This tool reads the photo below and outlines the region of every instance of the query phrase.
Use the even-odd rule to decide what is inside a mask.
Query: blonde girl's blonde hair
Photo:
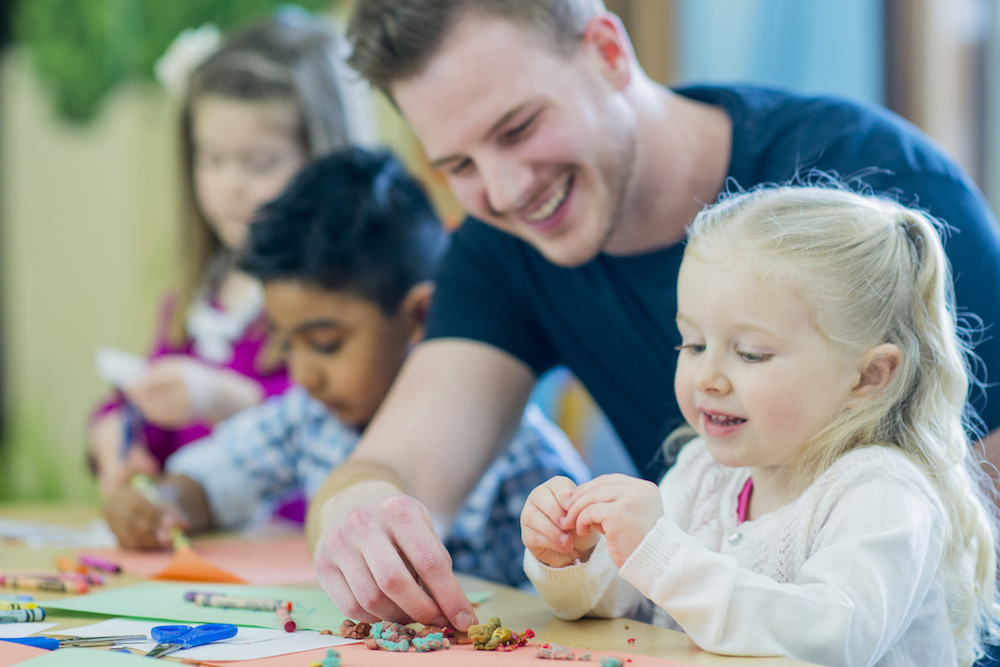
[[[181,345],[186,338],[186,316],[197,292],[206,284],[211,292],[217,280],[231,264],[231,259],[198,205],[194,185],[194,148],[192,140],[192,107],[198,99],[211,95],[239,101],[255,102],[290,99],[300,111],[299,139],[310,160],[347,146],[349,134],[342,94],[338,82],[339,41],[333,30],[318,18],[295,17],[287,20],[272,19],[252,24],[234,33],[225,40],[222,46],[191,73],[182,105],[180,128],[183,201],[179,277],[177,299],[172,311],[168,334],[172,344]]]
[[[939,237],[937,223],[923,213],[886,198],[857,194],[839,187],[767,187],[729,197],[699,214],[689,229],[685,257],[742,264],[765,284],[790,284],[811,311],[813,323],[848,360],[859,360],[866,351],[884,342],[896,345],[901,353],[898,366],[887,388],[857,405],[847,407],[802,449],[784,472],[800,490],[853,448],[875,445],[899,448],[924,471],[938,494],[944,509],[946,544],[939,572],[950,602],[950,616],[961,663],[970,663],[981,654],[980,636],[995,632],[997,522],[989,483],[967,435],[971,423],[967,405],[970,377],[954,310],[950,268]]]

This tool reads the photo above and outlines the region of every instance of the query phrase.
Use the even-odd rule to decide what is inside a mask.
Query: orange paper
[[[11,642],[0,641],[0,667],[8,667],[48,653],[48,650],[40,648]]]
[[[344,667],[362,666],[367,667],[420,667],[525,667],[566,664],[559,661],[540,661],[536,656],[537,643],[533,641],[526,646],[510,652],[494,651],[477,651],[470,645],[456,645],[446,650],[424,653],[411,650],[405,653],[369,650],[362,643],[337,648]],[[312,661],[321,660],[326,654],[326,648],[292,654],[239,662],[206,661],[201,664],[224,667],[304,667]],[[597,666],[601,657],[612,656],[621,660],[626,667],[693,667],[693,663],[689,663],[621,652],[592,651],[590,664]],[[586,652],[585,648],[571,647],[578,658]]]
[[[297,535],[255,540],[243,536],[235,537],[215,537],[195,541],[197,553],[206,562],[217,565],[246,582],[259,585],[304,584],[315,584],[316,580],[310,555],[304,537]],[[128,573],[151,578],[161,573],[172,563],[174,555],[168,552],[140,552],[117,549],[87,551],[117,563]]]
[[[190,547],[181,547],[175,551],[174,555],[165,569],[152,576],[152,579],[245,584],[245,580],[230,572],[215,566],[209,562]]]

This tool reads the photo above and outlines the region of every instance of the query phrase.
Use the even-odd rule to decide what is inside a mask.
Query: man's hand
[[[374,481],[355,485],[325,503],[321,511],[326,525],[315,552],[314,565],[320,585],[344,614],[353,619],[370,622],[388,620],[402,623],[417,622],[451,627],[463,631],[477,621],[470,603],[453,575],[451,557],[434,532],[429,511],[415,499],[397,492],[386,482]]]

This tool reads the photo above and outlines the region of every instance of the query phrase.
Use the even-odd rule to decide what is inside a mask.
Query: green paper
[[[139,667],[149,664],[144,655],[130,655],[118,652],[103,650],[76,648],[62,648],[17,664],[32,667],[119,667]]]
[[[466,591],[467,599],[474,605],[482,604],[492,598],[494,592],[490,590],[476,590],[474,591]]]
[[[45,601],[44,606],[48,608],[123,617],[159,619],[189,623],[230,623],[239,625],[281,629],[276,612],[270,611],[258,611],[200,606],[184,599],[184,594],[189,591],[216,593],[239,597],[290,600],[293,604],[291,615],[299,630],[330,630],[337,632],[345,618],[322,589],[285,586],[257,586],[222,584],[149,582],[90,594]]]

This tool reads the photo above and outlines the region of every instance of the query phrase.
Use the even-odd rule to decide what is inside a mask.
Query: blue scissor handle
[[[51,650],[56,649],[60,647],[60,640],[50,637],[40,636],[38,637],[12,638],[0,639],[0,641],[7,641],[36,647]]]
[[[193,627],[184,625],[158,626],[153,628],[151,632],[153,639],[160,643],[180,644],[186,648],[190,648],[234,637],[239,630],[234,624],[223,624],[211,623]]]

